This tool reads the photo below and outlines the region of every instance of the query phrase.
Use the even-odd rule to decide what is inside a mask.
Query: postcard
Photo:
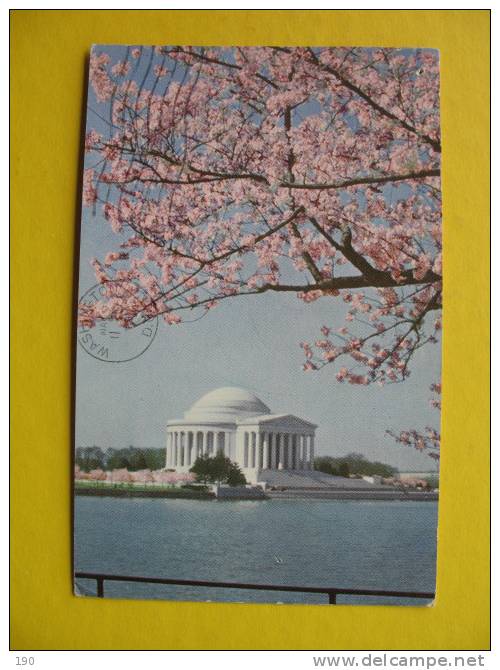
[[[90,53],[83,181],[76,347],[77,354],[74,459],[74,593],[79,596],[245,603],[354,604],[426,606],[435,599],[439,482],[442,277],[439,88],[439,53],[430,48],[120,46],[95,44]]]

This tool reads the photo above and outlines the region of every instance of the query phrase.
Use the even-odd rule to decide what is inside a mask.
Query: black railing
[[[323,594],[328,596],[328,602],[333,605],[337,604],[337,595],[369,596],[425,599],[432,600],[436,595],[431,592],[399,591],[342,588],[332,587],[316,587],[262,584],[196,580],[171,579],[136,576],[115,575],[85,572],[75,572],[75,578],[96,580],[97,586],[97,597],[104,598],[104,581],[113,581],[155,584],[183,586],[192,586],[249,590]]]

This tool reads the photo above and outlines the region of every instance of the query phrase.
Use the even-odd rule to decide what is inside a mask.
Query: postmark
[[[142,355],[151,345],[156,335],[158,328],[158,316],[131,328],[125,328],[114,320],[100,320],[91,328],[79,325],[77,338],[80,345],[87,354],[102,362],[115,363],[122,363],[134,360]],[[105,298],[105,285],[97,284],[85,292],[78,303],[91,305]],[[145,290],[140,288],[138,293],[148,294]]]

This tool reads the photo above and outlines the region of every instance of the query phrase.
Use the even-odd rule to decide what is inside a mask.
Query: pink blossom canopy
[[[107,52],[94,48],[90,61],[90,84],[104,119],[86,133],[87,167],[84,178],[84,206],[101,210],[116,238],[116,246],[93,262],[96,278],[106,287],[104,299],[94,305],[80,305],[80,323],[90,327],[99,319],[115,319],[128,328],[160,315],[169,325],[207,313],[223,300],[269,292],[291,292],[306,303],[325,297],[345,304],[346,323],[318,324],[317,340],[301,343],[306,371],[334,364],[337,381],[361,385],[402,381],[408,376],[414,351],[439,339],[442,270],[438,53],[430,50],[252,47],[239,48],[137,47],[123,50],[123,58],[114,63]]]

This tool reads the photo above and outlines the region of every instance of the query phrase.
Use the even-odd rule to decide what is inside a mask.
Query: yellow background
[[[394,11],[236,10],[155,11],[16,10],[11,14],[12,92],[11,123],[12,141],[12,395],[11,508],[12,646],[16,649],[482,649],[489,645],[489,442],[488,422],[489,310],[489,12],[485,10]],[[241,605],[83,599],[71,595],[71,502],[70,498],[72,314],[75,234],[80,217],[77,209],[85,62],[91,43],[242,45],[426,46],[441,49],[445,273],[443,438],[439,537],[437,601],[433,608]]]

